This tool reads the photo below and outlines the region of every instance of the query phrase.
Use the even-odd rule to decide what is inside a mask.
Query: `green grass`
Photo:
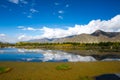
[[[72,68],[68,65],[66,64],[62,64],[56,67],[57,70],[68,70]]]
[[[11,70],[11,68],[5,67],[0,67],[0,73],[3,73],[7,72]]]

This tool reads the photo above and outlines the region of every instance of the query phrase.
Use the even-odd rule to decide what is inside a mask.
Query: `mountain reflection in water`
[[[0,51],[0,61],[23,61],[38,62],[73,62],[86,61],[84,62],[91,61],[96,61],[96,59],[92,56],[84,56],[73,54],[68,53],[66,52],[55,50],[49,50],[33,49],[26,49],[10,48],[1,48]],[[105,59],[101,61],[106,61],[117,60],[119,61],[120,59]]]

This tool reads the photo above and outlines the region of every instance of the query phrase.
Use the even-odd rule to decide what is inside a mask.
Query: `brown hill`
[[[63,38],[52,39],[48,39],[44,38],[46,39],[31,40],[31,42],[45,42],[43,43],[48,42],[56,43],[60,42],[58,43],[67,42],[72,42],[87,43],[91,43],[106,42],[120,42],[120,32],[105,32],[101,30],[98,30],[93,33],[91,34],[83,34],[71,36],[69,37],[70,36]]]

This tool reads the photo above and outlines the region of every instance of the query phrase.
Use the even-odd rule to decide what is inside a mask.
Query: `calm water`
[[[83,61],[96,61],[96,59],[90,56],[85,56],[85,57],[78,55],[71,54],[64,52],[60,51],[48,50],[32,49],[25,49],[9,48],[1,48],[0,51],[0,61],[23,61],[38,62],[48,62],[46,61],[55,62],[64,62],[68,61],[72,62]]]
[[[34,62],[71,62],[86,61],[96,61],[96,59],[94,57],[90,56],[84,56],[72,54],[65,52],[54,50],[49,50],[33,49],[26,49],[10,48],[0,48],[0,61],[19,61]],[[120,61],[119,57],[118,59],[113,58],[115,59],[111,58],[113,59],[106,58],[108,59],[100,60],[103,61],[108,61],[115,60]]]

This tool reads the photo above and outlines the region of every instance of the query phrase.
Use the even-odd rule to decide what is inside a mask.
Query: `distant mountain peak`
[[[109,37],[109,38],[114,37],[120,34],[120,32],[107,32],[100,30],[96,30],[95,32],[90,35],[95,36],[100,36],[101,35]]]
[[[93,33],[98,33],[103,32],[105,31],[99,30],[97,30]]]
[[[105,33],[107,33],[101,30],[96,30],[96,31],[91,34],[91,35],[95,36],[106,35]]]

